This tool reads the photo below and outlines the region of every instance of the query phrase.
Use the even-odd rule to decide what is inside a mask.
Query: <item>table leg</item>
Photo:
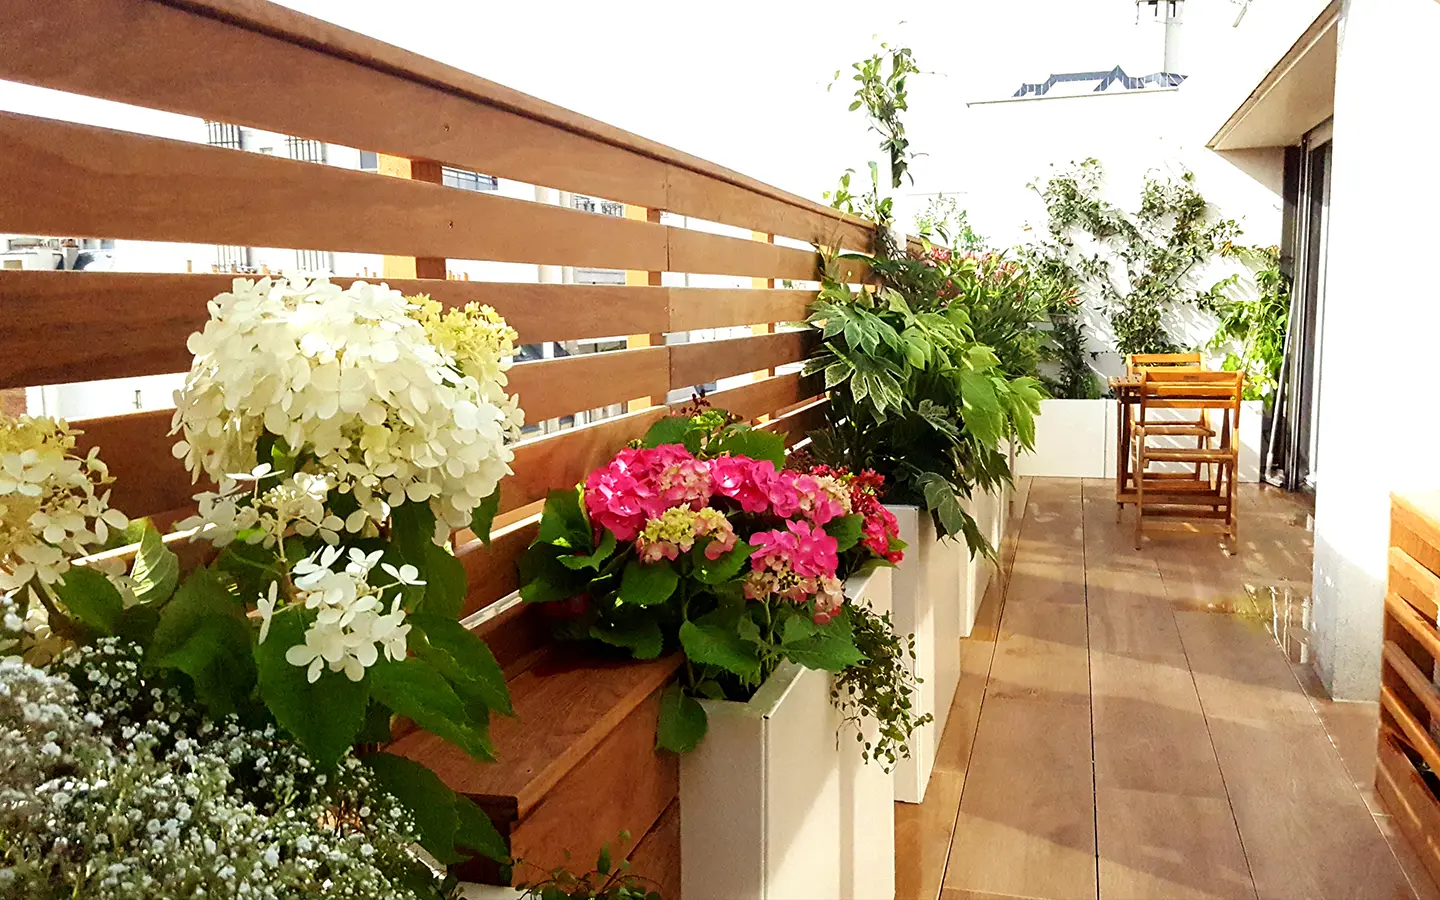
[[[1116,486],[1117,522],[1120,518],[1124,507],[1122,498],[1126,487],[1129,451],[1129,434],[1128,407],[1122,392],[1117,391],[1117,421]]]

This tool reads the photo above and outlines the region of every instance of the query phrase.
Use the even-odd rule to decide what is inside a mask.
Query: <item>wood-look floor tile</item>
[[[939,896],[949,854],[964,778],[964,774],[937,770],[933,773],[923,803],[895,803],[896,900],[935,900]]]
[[[1228,802],[1222,797],[1200,797],[1101,787],[1096,798],[1100,898],[1151,898],[1172,900],[1254,900],[1255,891]]]
[[[1091,759],[1090,711],[1087,703],[1030,700],[989,694],[984,705],[975,750],[967,777],[944,886],[948,888],[1060,900],[1094,900],[1096,891],[1093,773]]]

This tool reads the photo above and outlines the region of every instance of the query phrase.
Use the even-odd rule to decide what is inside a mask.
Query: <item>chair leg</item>
[[[1147,463],[1145,458],[1142,437],[1140,445],[1136,448],[1136,461],[1134,471],[1134,478],[1136,489],[1136,515],[1134,540],[1136,550],[1142,549],[1143,538],[1144,494],[1144,475]]]

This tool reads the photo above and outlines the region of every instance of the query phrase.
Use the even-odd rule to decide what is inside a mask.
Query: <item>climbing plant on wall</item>
[[[1031,184],[1045,204],[1048,219],[1047,234],[1039,251],[1053,266],[1066,268],[1080,290],[1098,298],[1100,308],[1109,319],[1119,353],[1172,352],[1180,349],[1165,327],[1166,316],[1186,305],[1214,312],[1231,281],[1225,279],[1203,290],[1193,284],[1204,264],[1230,252],[1241,228],[1234,220],[1218,217],[1195,187],[1193,174],[1186,171],[1175,177],[1147,175],[1137,211],[1130,213],[1100,197],[1104,169],[1093,157],[1062,170],[1042,184]]]

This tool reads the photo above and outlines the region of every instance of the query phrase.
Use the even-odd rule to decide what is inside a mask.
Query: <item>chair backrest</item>
[[[1238,428],[1244,381],[1244,372],[1163,369],[1144,371],[1140,390],[1139,421],[1145,423],[1151,410],[1162,409],[1182,409],[1199,410],[1204,418],[1212,410],[1223,412],[1226,438],[1231,428]]]
[[[1200,370],[1202,362],[1200,352],[1189,352],[1187,353],[1138,353],[1129,355],[1126,362],[1127,374],[1135,374],[1153,369],[1161,369]]]

